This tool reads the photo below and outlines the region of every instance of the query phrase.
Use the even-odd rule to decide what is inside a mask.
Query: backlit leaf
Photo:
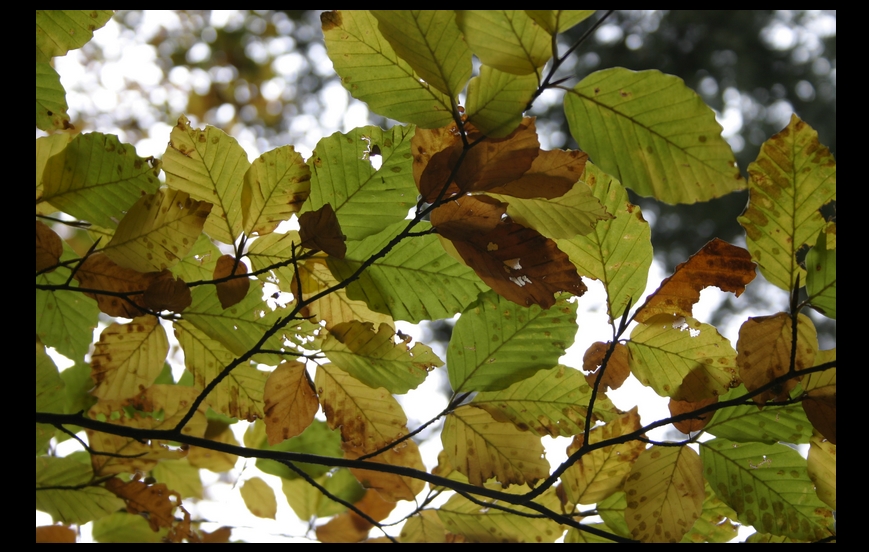
[[[585,454],[561,476],[567,498],[574,504],[591,504],[599,502],[622,488],[635,460],[645,449],[645,443],[638,439],[597,449]],[[631,411],[609,421],[606,425],[593,428],[590,432],[589,443],[593,444],[640,430],[640,418],[636,407]],[[573,455],[585,442],[584,435],[577,435],[567,449],[567,455]]]
[[[37,219],[36,224],[36,271],[38,272],[56,266],[63,252],[63,243],[60,237],[50,228]]]
[[[546,310],[536,306],[522,307],[514,304],[492,292],[487,292],[466,309],[455,326],[447,353],[447,364],[451,386],[455,392],[500,390],[531,376],[540,370],[556,366],[559,359],[573,342],[576,331],[576,304],[568,301],[568,296],[562,294],[553,308]]]
[[[96,384],[93,394],[103,400],[122,399],[136,395],[151,385],[160,373],[169,350],[169,345],[165,331],[156,318],[152,316],[144,316],[133,319],[129,324],[114,323],[102,331],[91,360],[92,378]]]
[[[472,79],[468,86],[467,104],[466,108],[469,121],[482,133],[495,138],[503,137],[512,133],[522,120],[522,115],[538,85],[536,76],[532,74],[521,76],[501,71],[483,64],[480,68],[480,74]]]
[[[228,472],[236,466],[239,456],[226,452],[198,446],[190,446],[188,450],[187,459],[192,466],[218,473]],[[239,444],[229,424],[219,420],[209,419],[204,437],[216,443],[220,443],[232,446],[238,446]]]
[[[170,278],[169,271],[142,273],[131,269],[127,269],[119,266],[103,253],[95,253],[86,258],[74,275],[82,288],[102,291],[108,293],[85,293],[90,297],[95,298],[101,311],[111,316],[118,316],[128,318],[134,318],[143,314],[145,306],[143,294],[153,283],[163,278]]]
[[[113,10],[36,10],[36,54],[37,62],[48,62],[52,57],[65,55],[69,50],[80,48],[92,38],[94,31],[104,26],[113,14]]]
[[[706,287],[715,286],[724,291],[731,291],[738,297],[755,277],[755,266],[746,250],[715,238],[685,262],[678,265],[671,277],[665,279],[658,288],[635,313],[634,319],[639,322],[645,322],[658,314],[668,314],[680,316],[693,316],[693,306],[700,298],[700,292]]]
[[[702,466],[699,455],[689,447],[670,447],[654,446],[641,454],[634,464],[625,484],[627,503],[625,518],[632,536],[644,542],[661,542],[672,543],[679,542],[700,515],[705,496]]]
[[[49,412],[64,413],[65,395],[65,383],[61,378],[57,368],[50,356],[46,353],[45,346],[37,339],[36,348],[36,412]],[[36,448],[37,454],[41,452],[55,434],[55,427],[45,424],[37,424],[36,439]]]
[[[442,543],[446,542],[446,531],[444,526],[435,510],[422,510],[417,514],[408,519],[402,529],[399,539],[400,543]]]
[[[334,518],[324,525],[317,527],[316,534],[318,540],[325,543],[336,543],[359,542],[367,537],[369,531],[373,526],[370,522],[351,510]],[[372,519],[379,521],[387,517],[394,508],[396,503],[384,500],[375,490],[368,490],[361,499],[354,504],[359,509],[365,513]]]
[[[104,253],[121,267],[143,272],[159,271],[173,266],[186,256],[195,243],[212,208],[212,204],[202,201],[194,201],[186,193],[174,190],[158,190],[156,194],[144,196],[135,203],[120,222],[111,240],[103,249]]]
[[[311,192],[304,211],[317,210],[328,203],[337,215],[341,229],[349,240],[358,240],[379,232],[387,225],[404,220],[409,210],[416,202],[417,193],[412,179],[410,142],[415,132],[414,127],[396,126],[389,130],[371,126],[357,128],[346,134],[336,133],[320,140],[308,161],[311,171]],[[370,160],[371,152],[376,145],[383,162],[378,170],[373,167]]]
[[[42,62],[36,62],[36,127],[42,130],[63,129],[72,128],[67,111],[68,107],[65,95],[65,91],[60,81],[60,77],[56,70],[48,63]]]
[[[36,543],[76,543],[76,531],[68,527],[62,526],[53,525],[49,526],[36,526]]]
[[[211,280],[217,259],[222,255],[217,248],[205,234],[200,234],[196,240],[193,246],[187,254],[179,263],[172,267],[171,272],[185,281],[190,282],[201,280]]]
[[[525,10],[527,15],[540,25],[542,28],[552,35],[566,31],[592,15],[595,10]]]
[[[300,434],[312,421],[319,408],[319,404],[313,385],[305,369],[305,365],[297,361],[283,362],[268,377],[263,394],[265,421],[269,444],[273,445]]]
[[[74,216],[107,228],[115,228],[126,212],[142,195],[155,193],[160,184],[157,178],[160,171],[160,162],[153,159],[137,157],[133,146],[121,143],[116,136],[98,133],[78,134],[63,150],[49,159],[42,173],[43,195],[38,201],[46,201],[55,207]]]
[[[443,362],[426,345],[419,343],[410,348],[403,342],[395,343],[394,339],[395,333],[394,328],[382,323],[376,332],[372,324],[354,321],[337,324],[331,329],[322,349],[331,362],[371,388],[384,387],[391,393],[403,394],[417,387],[435,367],[442,366]]]
[[[812,433],[811,425],[799,403],[785,406],[769,406],[761,409],[754,405],[739,405],[716,411],[705,430],[715,436],[738,442],[759,442],[772,444],[779,441],[798,444],[808,443]],[[718,398],[723,401],[733,399],[746,394],[745,386],[741,385]]]
[[[668,409],[671,416],[677,416],[696,411],[718,402],[719,398],[716,396],[696,401],[682,401],[671,398],[668,403]],[[685,434],[690,434],[700,431],[706,427],[712,417],[712,412],[696,415],[691,418],[673,422],[673,426],[679,431]]]
[[[413,500],[424,489],[425,485],[423,481],[412,477],[404,477],[397,474],[386,473],[373,470],[366,470],[351,468],[350,470],[363,487],[376,490],[384,500],[394,502],[401,500]],[[394,446],[383,452],[368,459],[373,462],[405,467],[422,471],[426,471],[418,446],[411,440],[407,440]],[[342,446],[345,451],[345,458],[350,459],[359,458],[361,450],[346,443]]]
[[[164,483],[170,488],[177,492],[183,498],[203,498],[203,487],[200,475],[200,470],[189,463],[187,459],[179,460],[163,460],[154,467],[151,474],[158,482]]]
[[[241,197],[245,174],[250,166],[246,153],[234,138],[209,125],[203,130],[192,128],[188,119],[182,115],[170,135],[170,140],[163,158],[166,183],[169,187],[185,192],[194,199],[206,201],[214,204],[211,213],[206,221],[204,230],[211,237],[224,243],[232,244],[243,229],[243,217]]]
[[[325,12],[320,16],[328,54],[343,85],[353,97],[366,102],[371,110],[383,116],[429,128],[444,126],[452,119],[452,103],[450,97],[422,82],[420,75],[414,72],[410,65],[398,56],[379,30],[377,20],[367,11],[346,10]]]
[[[326,203],[320,209],[303,213],[299,218],[301,246],[309,249],[320,250],[329,255],[341,259],[345,256],[347,247],[345,242],[347,238],[342,232],[339,222],[331,205]]]
[[[703,324],[692,318],[677,318],[667,315],[659,315],[635,328],[627,345],[630,352],[631,372],[645,385],[651,386],[659,395],[693,402],[723,394],[737,382],[736,353],[727,339],[721,336],[713,326]]]
[[[786,312],[770,316],[748,318],[740,328],[737,346],[738,355],[736,359],[739,370],[739,376],[750,392],[789,372],[790,367],[793,333],[791,318]],[[800,370],[812,367],[818,347],[816,330],[810,319],[799,313],[796,333],[797,337],[794,369]],[[780,389],[771,389],[751,399],[760,405],[770,400],[787,398],[787,392],[795,386],[796,380],[792,379],[783,383]]]
[[[255,160],[245,174],[241,197],[245,233],[263,235],[270,233],[284,220],[289,220],[292,214],[298,212],[309,195],[311,174],[310,170],[299,153],[295,151],[293,146],[282,146],[263,154]]]
[[[244,277],[240,277],[223,281],[215,284],[218,299],[222,307],[226,309],[239,303],[245,298],[250,288],[251,279]],[[246,265],[242,260],[237,260],[230,255],[223,255],[217,259],[212,277],[216,280],[233,276],[237,276],[247,274],[248,270]]]
[[[454,14],[448,10],[372,10],[371,14],[378,20],[378,28],[393,48],[398,56],[409,64],[418,75],[428,84],[450,97],[456,98],[463,89],[471,74],[471,53],[456,24]]]
[[[490,413],[494,419],[500,422],[511,422],[520,429],[529,431],[540,436],[573,436],[583,431],[591,389],[580,371],[561,365],[551,369],[545,369],[500,391],[486,391],[478,393],[472,403]],[[617,411],[608,398],[598,393],[595,404],[595,416],[608,421],[617,415]]]
[[[822,231],[814,247],[807,253],[805,261],[807,269],[806,289],[813,307],[830,318],[836,320],[836,249],[828,244],[827,233]],[[835,226],[833,226],[833,236],[835,236]]]
[[[92,534],[95,541],[102,543],[161,543],[168,533],[168,529],[162,529],[157,532],[152,531],[148,521],[143,516],[131,514],[125,511],[117,511],[94,521]]]
[[[623,343],[616,343],[608,360],[606,358],[607,352],[613,343],[594,342],[583,356],[583,370],[590,373],[586,375],[586,379],[591,387],[600,379],[599,392],[605,392],[609,389],[618,389],[625,381],[630,374],[629,350]],[[606,360],[606,371],[601,370],[604,360]]]
[[[301,520],[308,520],[314,517],[327,517],[342,513],[347,510],[346,506],[337,502],[326,496],[302,478],[290,479],[282,478],[282,490],[291,508]],[[364,496],[365,491],[347,468],[341,468],[316,478],[317,482],[324,486],[331,495],[342,499],[353,504]]]
[[[705,497],[701,515],[680,542],[685,543],[697,543],[701,542],[720,543],[731,542],[738,534],[739,525],[730,521],[737,518],[737,513],[719,499],[707,481],[705,481],[704,490]]]
[[[449,256],[440,244],[436,236],[426,235],[404,240],[391,249],[389,253],[365,270],[358,279],[347,286],[347,296],[351,299],[365,301],[371,310],[391,315],[393,319],[413,322],[451,317],[476,299],[477,294],[486,288],[471,269]],[[399,232],[407,225],[404,221],[387,227],[381,232],[358,242],[348,243],[348,253],[343,261],[329,257],[327,261],[335,277],[342,280],[350,276],[373,254],[381,250]],[[422,223],[416,227],[416,231],[425,231],[429,225]]]
[[[807,473],[816,486],[818,497],[832,509],[836,510],[836,445],[832,443],[816,432],[811,438],[807,461]]]
[[[586,163],[582,179],[592,189],[592,193],[615,219],[598,221],[590,234],[577,236],[567,240],[556,240],[558,247],[568,255],[580,274],[601,281],[607,292],[607,306],[611,320],[617,320],[627,307],[629,302],[636,303],[644,292],[653,255],[650,238],[651,232],[649,224],[644,220],[640,207],[630,204],[627,192],[618,181],[591,163]]]
[[[804,540],[817,540],[830,535],[833,522],[832,512],[816,497],[813,484],[807,473],[806,462],[797,451],[780,444],[768,445],[756,443],[741,444],[718,438],[701,444],[700,451],[703,464],[703,473],[718,496],[737,512],[739,521],[762,532]]]
[[[803,246],[814,246],[818,234],[825,226],[825,219],[820,211],[821,207],[836,199],[836,163],[828,148],[819,143],[817,132],[794,114],[787,127],[764,143],[756,161],[749,166],[749,203],[739,221],[746,231],[747,247],[765,278],[775,285],[789,292],[794,286],[798,276],[801,283],[806,282],[806,271],[798,264],[797,253]]]
[[[546,31],[542,28],[523,11],[519,10],[457,10],[456,20],[464,35],[471,49],[484,64],[506,72],[521,75],[534,73],[552,57],[551,38]]]
[[[518,430],[513,424],[497,422],[483,409],[465,405],[456,409],[447,417],[441,437],[443,445],[452,465],[461,473],[467,476],[471,484],[482,485],[493,476],[503,485],[533,483],[549,475],[549,464],[545,459],[540,437]]]
[[[247,508],[257,517],[272,519],[276,519],[277,505],[274,492],[266,482],[256,476],[245,481],[241,487],[240,492]]]
[[[70,487],[88,484],[94,475],[90,466],[71,458],[40,456],[36,458],[36,509],[50,514],[55,522],[62,522],[66,524],[83,524],[102,517],[113,511],[123,507],[123,502],[103,487],[97,486],[86,486],[80,489],[48,488],[49,487]]]
[[[44,187],[42,177],[48,161],[51,157],[63,150],[74,137],[71,133],[58,133],[48,136],[40,137],[36,139],[36,213],[46,215],[54,212],[58,209],[44,201],[38,201],[42,198],[44,191]]]
[[[803,387],[806,391],[807,396],[802,404],[808,418],[817,431],[832,443],[836,444],[836,369],[832,368],[822,372],[810,374],[803,382]],[[834,349],[827,351],[820,351],[815,360],[818,365],[835,359],[836,353]]]
[[[640,195],[653,197],[670,204],[706,201],[745,188],[746,184],[739,172],[731,148],[721,136],[721,126],[716,122],[714,113],[693,90],[689,89],[680,78],[653,70],[636,72],[621,68],[613,68],[591,73],[566,94],[564,107],[571,132],[582,150],[587,152],[595,163]]]
[[[162,527],[172,527],[176,525],[174,513],[175,509],[181,506],[181,498],[176,492],[169,490],[165,484],[160,483],[149,485],[137,480],[125,481],[118,478],[111,478],[106,483],[104,487],[125,501],[129,513],[142,515],[146,517],[152,530],[156,531]]]

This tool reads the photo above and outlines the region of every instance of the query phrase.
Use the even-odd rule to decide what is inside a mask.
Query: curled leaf
[[[218,298],[223,308],[226,309],[238,303],[244,299],[248,292],[250,285],[250,280],[247,278],[236,278],[221,282],[216,284]],[[215,280],[225,278],[234,275],[240,275],[247,274],[248,270],[246,265],[243,261],[238,261],[236,266],[236,259],[229,255],[223,255],[218,260],[215,267],[213,275]]]

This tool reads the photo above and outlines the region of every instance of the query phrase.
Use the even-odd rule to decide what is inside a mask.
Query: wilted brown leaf
[[[803,382],[804,389],[806,390],[807,398],[803,400],[802,405],[811,423],[823,437],[835,445],[836,441],[836,369],[832,368],[823,372],[810,374]],[[827,356],[831,351],[823,351],[817,356]],[[832,351],[834,358],[836,351]]]
[[[250,281],[248,278],[236,278],[222,282],[216,284],[217,294],[222,307],[226,309],[242,301],[249,291]],[[214,271],[213,276],[215,280],[227,277],[233,275],[240,275],[247,274],[248,268],[244,262],[238,261],[237,266],[235,258],[230,255],[222,255],[217,261]]]
[[[501,222],[502,217],[506,212],[506,204],[487,196],[475,196],[465,195],[454,199],[443,204],[431,212],[431,223],[443,237],[450,239],[465,239],[465,237],[490,232]]]
[[[56,265],[63,251],[62,239],[50,228],[42,222],[37,220],[36,223],[36,271],[40,271],[49,267]]]
[[[180,278],[175,279],[170,271],[162,271],[151,283],[146,290],[143,296],[144,303],[146,307],[156,312],[164,311],[169,311],[180,313],[192,303],[192,296],[188,285]]]
[[[346,236],[342,233],[338,219],[332,206],[327,203],[317,210],[303,213],[299,218],[301,246],[310,249],[320,250],[333,257],[343,259],[346,253]]]
[[[52,525],[50,526],[40,526],[36,527],[36,543],[76,543],[76,532],[68,527],[57,525]]]
[[[232,529],[231,527],[223,526],[210,533],[209,533],[200,529],[201,537],[200,542],[205,543],[228,543],[231,537]]]
[[[305,369],[305,365],[297,361],[283,362],[270,375],[264,388],[264,408],[266,431],[269,445],[274,445],[300,434],[310,425],[319,407],[319,403],[312,382]]]
[[[413,157],[413,175],[418,189],[427,202],[434,202],[447,180],[460,157],[463,145],[460,135],[455,124],[453,123],[446,127],[433,129],[417,129],[411,141],[411,150]],[[447,198],[454,194],[459,192],[458,186],[452,181],[444,197]]]
[[[625,345],[618,342],[607,364],[603,379],[600,385],[600,390],[605,392],[609,389],[618,389],[630,375],[629,350]],[[586,380],[592,387],[600,377],[599,369],[604,359],[610,343],[596,342],[591,345],[583,357],[583,370],[590,373],[586,375]]]
[[[335,517],[327,523],[317,528],[316,533],[318,540],[325,543],[334,543],[357,542],[364,540],[373,526],[370,522],[360,516],[355,512],[349,511]],[[370,490],[354,505],[360,510],[376,521],[384,520],[395,507],[395,503],[386,501],[374,490]]]
[[[526,118],[508,137],[497,139],[487,138],[473,148],[469,150],[456,177],[456,183],[463,192],[484,191],[505,185],[518,179],[530,169],[533,162],[540,152],[534,118]]]
[[[746,285],[755,278],[755,266],[748,251],[715,238],[685,262],[678,265],[671,277],[665,279],[659,287],[638,310],[633,319],[644,323],[657,314],[668,314],[680,316],[692,316],[693,305],[700,299],[700,290],[713,285],[724,291],[731,291],[738,297],[743,291]]]
[[[718,402],[718,396],[695,402],[681,401],[671,398],[668,405],[671,416],[675,416],[696,410]],[[687,434],[701,430],[708,424],[715,412],[710,412],[705,414],[700,415],[696,418],[680,421],[673,424],[678,431]]]
[[[500,295],[522,306],[538,305],[547,310],[555,303],[554,294],[562,291],[581,296],[587,289],[567,255],[558,249],[554,241],[546,238],[536,231],[514,223],[504,222],[487,234],[469,234],[463,239],[452,240],[453,244],[468,266],[472,268],[482,280]]]
[[[165,278],[164,274],[169,271],[143,273],[120,267],[102,253],[95,253],[86,259],[75,274],[75,278],[83,288],[98,290],[116,294],[128,294],[127,299],[114,295],[87,293],[85,294],[97,300],[100,310],[108,315],[129,318],[133,318],[145,313],[145,305],[143,293],[156,279]]]
[[[425,483],[421,480],[388,473],[350,468],[355,478],[366,488],[376,490],[386,500],[391,501],[406,500],[411,501],[423,490]],[[373,462],[412,468],[422,471],[426,471],[417,445],[412,440],[408,439],[382,453],[366,460]],[[353,460],[364,454],[361,449],[350,446],[346,443],[341,446],[345,452],[345,458]]]
[[[157,531],[162,527],[173,527],[176,523],[174,514],[175,508],[181,508],[189,519],[189,515],[181,505],[181,497],[177,492],[169,490],[166,484],[160,483],[149,485],[137,480],[125,482],[117,478],[111,478],[105,484],[106,489],[125,501],[128,512],[132,514],[143,514],[153,531]],[[183,538],[188,538],[191,534],[189,528],[183,529],[184,534]]]
[[[502,186],[498,186],[487,190],[488,192],[507,195],[525,199],[540,198],[552,199],[562,196],[569,191],[580,178],[583,173],[588,157],[586,153],[580,151],[551,150],[553,151],[540,151],[538,156],[534,159],[529,170],[519,178]]]

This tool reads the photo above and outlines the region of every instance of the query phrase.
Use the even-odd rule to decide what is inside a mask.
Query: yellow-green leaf
[[[641,454],[634,464],[625,485],[627,504],[625,516],[632,537],[645,542],[675,543],[680,541],[700,515],[705,495],[701,461],[699,455],[689,447],[670,447],[654,446]]]
[[[177,460],[162,460],[152,470],[151,475],[159,482],[166,484],[166,486],[176,492],[183,498],[203,498],[203,487],[200,475],[200,470],[190,464],[188,460],[185,458]]]
[[[93,394],[101,399],[107,400],[122,399],[136,395],[151,385],[160,373],[169,350],[169,344],[165,331],[157,318],[150,315],[134,318],[129,324],[114,323],[102,331],[91,360],[92,378],[96,384]]]
[[[241,487],[240,492],[243,500],[249,511],[258,517],[272,519],[276,519],[277,508],[277,504],[274,492],[270,486],[264,481],[258,477],[254,477],[245,481]]]
[[[343,85],[353,97],[366,102],[375,113],[397,120],[414,124],[424,128],[435,128],[444,126],[453,120],[453,110],[451,98],[422,81],[409,64],[398,56],[379,29],[377,19],[367,11],[357,10],[323,12],[320,17],[328,54]]]
[[[102,517],[124,506],[123,501],[101,486],[85,486],[80,489],[49,488],[53,487],[73,487],[79,485],[86,485],[93,477],[93,472],[90,466],[71,458],[41,456],[36,458],[36,509],[50,514],[55,522],[62,522],[66,524],[83,524]]]
[[[119,266],[142,272],[159,271],[176,265],[192,248],[201,233],[207,217],[213,206],[205,201],[194,201],[188,194],[174,189],[158,190],[156,194],[143,196],[130,209],[118,225],[111,240],[102,251]]]
[[[65,96],[65,91],[60,81],[59,75],[50,64],[37,62],[36,67],[36,127],[42,130],[59,129],[66,129],[71,127],[67,111],[68,107]]]
[[[263,394],[265,421],[269,444],[274,445],[302,433],[310,424],[319,408],[319,403],[312,383],[303,363],[297,361],[283,362],[268,377]]]
[[[497,422],[487,411],[468,405],[457,408],[447,416],[441,438],[451,464],[461,473],[467,476],[471,484],[482,485],[493,476],[503,485],[533,483],[549,474],[549,464],[545,459],[540,437],[519,430],[511,423]]]
[[[213,207],[205,226],[205,232],[213,238],[224,243],[232,244],[243,229],[243,216],[241,195],[245,174],[250,166],[246,153],[236,140],[215,127],[207,126],[205,130],[192,128],[188,119],[182,115],[170,135],[170,140],[163,158],[166,183],[169,187],[188,193],[192,198],[212,203]]]
[[[426,345],[417,343],[411,349],[404,342],[394,343],[395,330],[390,326],[382,323],[376,332],[372,323],[352,321],[339,324],[331,328],[322,348],[327,357],[336,365],[360,381],[373,388],[384,387],[391,393],[403,394],[417,387],[435,367],[442,366],[443,362]]]
[[[446,531],[444,526],[435,510],[422,510],[416,515],[408,519],[403,527],[398,539],[402,543],[442,543],[446,542]]]
[[[309,195],[311,174],[301,155],[295,151],[293,146],[282,146],[263,154],[255,160],[245,174],[241,197],[245,233],[249,235],[256,233],[262,236],[272,232],[283,220],[289,220],[292,214],[298,212]]]
[[[113,10],[36,10],[36,62],[48,62],[52,57],[65,55],[69,50],[80,48],[92,38],[94,31],[104,26],[113,14]]]
[[[806,281],[806,273],[797,260],[797,253],[802,247],[815,244],[818,234],[825,226],[825,220],[820,211],[821,207],[836,199],[836,163],[828,148],[819,143],[817,131],[793,114],[787,127],[764,143],[756,161],[749,166],[749,203],[739,222],[745,228],[747,247],[765,278],[775,285],[789,292],[793,289],[798,276],[802,286]]]
[[[523,11],[519,10],[456,10],[456,22],[461,29],[470,48],[484,64],[505,72],[522,75],[536,72],[552,57],[551,36]]]
[[[526,107],[538,85],[536,76],[532,74],[521,76],[505,72],[483,65],[480,69],[480,74],[469,82],[466,109],[469,121],[482,133],[493,138],[505,137],[512,133],[520,124]]]
[[[746,184],[737,167],[731,148],[721,136],[721,126],[716,122],[713,110],[679,78],[653,70],[637,72],[622,68],[612,68],[592,73],[569,91],[565,98],[565,111],[572,135],[580,146],[603,170],[619,179],[623,185],[643,196],[651,196],[670,204],[706,201],[745,188]]]
[[[372,10],[371,14],[378,20],[380,31],[398,55],[411,66],[424,81],[449,97],[456,98],[463,89],[471,74],[471,53],[456,24],[454,14],[448,10]]]
[[[818,497],[832,509],[836,510],[836,445],[830,442],[817,432],[811,438],[807,462],[807,472],[817,490]]]
[[[813,307],[825,315],[835,320],[836,316],[836,252],[835,245],[831,248],[828,244],[827,233],[822,230],[814,247],[807,253],[805,261],[807,272],[806,289]],[[833,244],[835,244],[835,224],[832,228]]]
[[[567,240],[556,240],[558,247],[567,254],[581,275],[600,280],[604,285],[607,292],[607,306],[611,320],[618,320],[630,302],[636,304],[644,291],[652,261],[651,230],[649,224],[644,220],[640,208],[630,203],[627,192],[617,180],[588,161],[581,179],[591,188],[593,194],[615,219],[598,221],[591,233],[577,236]]]
[[[551,35],[566,31],[595,13],[595,10],[525,10],[526,14],[536,22]]]

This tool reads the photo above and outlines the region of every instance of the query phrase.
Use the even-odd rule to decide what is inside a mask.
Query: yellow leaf
[[[264,481],[258,477],[254,477],[245,481],[240,490],[243,499],[248,509],[257,517],[272,519],[276,519],[277,507],[277,503],[273,489]]]
[[[303,363],[295,361],[281,363],[271,374],[266,382],[263,398],[266,429],[269,444],[273,445],[300,434],[312,422],[319,407],[319,403],[312,383]]]
[[[123,399],[138,394],[151,385],[160,373],[169,350],[169,344],[165,331],[156,318],[152,316],[143,316],[134,319],[128,324],[114,323],[104,330],[96,344],[91,363],[91,376],[97,386],[91,393],[102,399]]]

